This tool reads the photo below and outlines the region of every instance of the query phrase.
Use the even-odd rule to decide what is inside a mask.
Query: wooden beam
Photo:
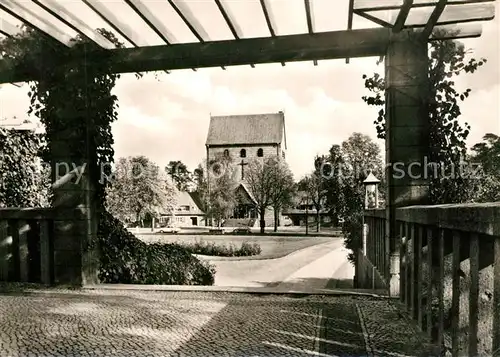
[[[270,8],[268,0],[260,0],[260,2],[264,16],[265,16],[266,23],[268,27],[270,33],[272,37],[276,37],[276,27],[273,16],[272,15],[270,11]],[[285,62],[281,62],[281,66],[285,66]]]
[[[480,9],[472,7],[468,9],[469,14],[463,17],[459,17],[454,19],[441,19],[440,16],[435,24],[434,22],[434,27],[438,26],[455,25],[477,22],[484,22],[493,20],[495,17],[495,6],[489,4],[487,5],[483,5]],[[428,23],[424,25],[417,25],[407,26],[407,28],[419,28],[426,27],[430,24]],[[450,4],[451,3],[447,2],[447,9]],[[433,29],[430,29],[432,34]]]
[[[271,13],[270,15],[269,6],[266,0],[260,0],[260,2],[266,21],[271,36],[276,36],[275,29],[275,25]]]
[[[238,25],[233,19],[233,17],[229,12],[223,5],[220,0],[215,0],[215,2],[221,14],[225,20],[231,32],[236,40],[237,40],[244,36],[242,36],[242,32]],[[251,64],[252,68],[254,68],[254,64]],[[223,65],[222,68],[224,70],[226,69]]]
[[[383,1],[379,1],[378,0],[376,4],[373,0],[356,0],[356,6],[353,10],[357,11],[367,12],[374,11],[398,10],[401,7],[400,0]],[[463,5],[467,4],[480,3],[494,2],[497,0],[449,0],[448,3],[450,5]],[[435,6],[435,2],[423,2],[413,4],[413,8],[419,8]]]
[[[38,31],[46,37],[67,47],[69,47],[71,39],[69,35],[57,28],[52,24],[48,22],[37,14],[25,7],[21,4],[11,0],[9,1],[0,1],[0,10],[2,10],[26,25]],[[31,17],[30,21],[25,17]]]
[[[67,10],[57,2],[48,0],[45,1],[46,4],[42,3],[38,0],[32,0],[34,3],[52,16],[82,36],[92,41],[101,47],[109,49],[115,48],[115,45],[99,33],[91,28],[84,22],[76,16]],[[78,26],[74,24],[78,24]]]
[[[306,13],[306,17],[308,29],[308,31],[310,34],[314,33],[314,25],[312,9],[312,5],[310,0],[304,0],[305,9]]]
[[[447,2],[447,0],[439,0],[438,4],[437,4],[429,18],[429,19],[421,34],[424,39],[428,39],[430,36],[433,30],[446,6]]]
[[[139,40],[135,38],[133,39],[127,34],[118,26],[114,23],[119,23],[115,16],[104,6],[98,2],[87,0],[81,0],[85,4],[96,14],[114,30],[131,44],[137,48]]]
[[[149,26],[166,44],[170,44],[175,41],[174,35],[167,29],[163,22],[158,20],[158,19],[142,2],[135,0],[125,0],[128,6]]]
[[[403,5],[400,10],[396,20],[392,29],[393,33],[397,33],[401,32],[404,27],[406,21],[413,4],[413,0],[405,0]]]
[[[221,0],[215,0],[215,2],[220,12],[227,24],[229,28],[235,39],[238,39],[242,37],[241,35],[241,31],[237,25],[235,21],[232,20],[230,15],[221,2]]]
[[[348,17],[347,30],[352,30],[353,21],[354,9],[354,0],[349,0],[348,11]],[[350,60],[349,58],[346,58],[346,64],[349,64]]]
[[[311,0],[304,0],[305,9],[306,13],[306,17],[308,29],[308,31],[311,34],[315,33],[314,28],[314,14],[313,12]],[[317,67],[317,60],[313,60],[313,64]]]
[[[343,59],[347,57],[360,57],[379,56],[385,53],[391,34],[389,29],[380,28],[326,32],[312,34],[291,35],[283,36],[207,42],[203,43],[192,43],[115,49],[90,53],[85,61],[81,58],[73,58],[72,63],[66,65],[81,66],[86,65],[91,67],[105,56],[111,61],[113,73],[126,73],[167,70],[242,65],[265,63],[323,60],[324,59]],[[22,82],[37,79],[43,73],[37,73],[38,65],[18,67],[6,60],[0,60],[0,83]]]
[[[371,15],[364,11],[357,10],[353,10],[353,13],[364,18],[373,22],[383,27],[390,28],[392,28],[392,24],[391,24],[380,19],[372,15]]]
[[[185,2],[177,0],[168,0],[169,3],[186,25],[200,42],[210,41],[208,34],[192,12],[186,4]]]
[[[356,57],[379,56],[384,54],[390,38],[390,29],[364,29],[362,30],[340,31],[298,35],[279,36],[272,38],[256,38],[199,43],[179,44],[168,46],[152,46],[135,49],[131,48],[108,51],[111,57],[113,71],[119,73],[126,73],[138,71],[152,71],[160,69],[183,69],[196,67],[201,68],[222,66],[245,65],[294,61],[302,61],[328,59],[337,59],[349,57]],[[91,64],[93,60],[86,60]]]

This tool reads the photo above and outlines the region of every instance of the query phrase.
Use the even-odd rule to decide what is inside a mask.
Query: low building
[[[307,193],[303,191],[297,192],[293,207],[283,210],[283,215],[288,217],[292,221],[294,226],[300,226],[305,225],[306,220],[311,224],[316,222],[317,211],[312,200],[308,197]],[[320,209],[319,214],[321,224],[327,224],[331,223],[331,217],[328,210]]]
[[[181,191],[177,193],[176,206],[173,212],[162,214],[159,220],[159,225],[168,225],[172,224],[183,227],[204,226],[205,224],[205,213],[203,210],[202,200],[197,192],[191,192]]]

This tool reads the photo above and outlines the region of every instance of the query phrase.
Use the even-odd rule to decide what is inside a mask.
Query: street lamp
[[[380,181],[370,172],[367,178],[363,182],[365,189],[365,209],[377,209],[379,205],[378,188]]]

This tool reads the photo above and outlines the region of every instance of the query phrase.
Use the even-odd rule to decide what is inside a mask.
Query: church
[[[208,162],[222,155],[229,156],[233,159],[232,163],[234,171],[234,177],[238,184],[237,191],[237,197],[238,203],[231,218],[235,220],[253,220],[257,225],[258,215],[254,206],[255,201],[247,187],[245,177],[245,170],[249,161],[256,158],[277,157],[285,160],[287,149],[284,112],[277,113],[222,116],[211,116],[206,143],[206,158]],[[266,226],[274,225],[274,215],[272,209],[268,209],[265,215]]]

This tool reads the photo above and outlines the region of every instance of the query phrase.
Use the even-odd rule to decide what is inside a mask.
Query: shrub
[[[246,256],[257,255],[261,254],[261,248],[259,244],[255,243],[251,244],[247,242],[244,242],[238,252],[240,257],[241,256]]]
[[[349,261],[354,264],[356,259],[356,253],[362,246],[363,220],[362,211],[361,211],[346,218],[342,227],[342,231],[344,235],[344,246],[350,250],[348,257]]]
[[[217,256],[234,257],[259,255],[261,253],[261,249],[259,244],[255,243],[252,244],[247,242],[243,242],[240,248],[236,248],[234,244],[230,243],[229,245],[217,245],[213,242],[198,241],[193,243],[182,244],[182,247],[189,251],[190,253],[211,256]]]
[[[102,283],[147,284],[184,285],[213,285],[214,281],[215,270],[213,266],[194,257],[189,250],[177,244],[146,244],[137,238],[123,226],[121,222],[107,212],[100,217],[98,236],[100,251],[100,261],[99,278]]]

